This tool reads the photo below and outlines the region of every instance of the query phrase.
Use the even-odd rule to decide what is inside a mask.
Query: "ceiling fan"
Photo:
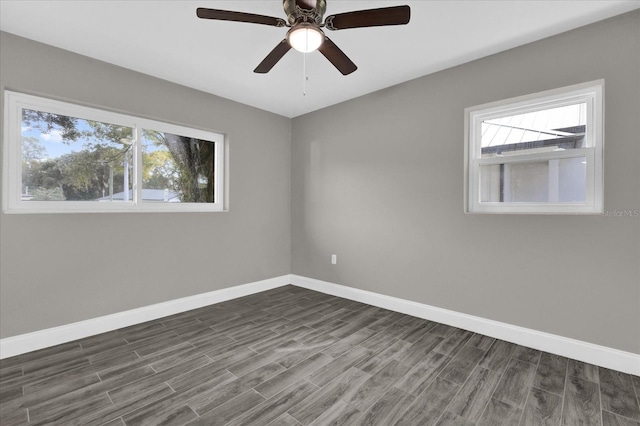
[[[357,66],[325,35],[322,29],[337,30],[356,28],[407,24],[410,19],[410,7],[406,5],[355,11],[327,16],[323,24],[323,17],[326,10],[326,0],[283,0],[284,10],[288,18],[288,22],[283,19],[267,16],[248,13],[202,8],[197,9],[198,18],[260,24],[278,27],[290,27],[285,38],[275,47],[255,69],[254,73],[268,73],[283,56],[292,48],[305,53],[318,50],[345,76],[357,70]]]

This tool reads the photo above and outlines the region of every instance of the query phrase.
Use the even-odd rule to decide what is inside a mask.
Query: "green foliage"
[[[63,140],[74,141],[81,137],[82,133],[77,128],[77,119],[75,118],[62,115],[33,110],[23,109],[23,118],[22,123],[30,127],[35,128],[45,133],[50,133],[54,130],[59,130]]]
[[[37,138],[31,137],[26,137],[22,136],[22,156],[23,160],[29,161],[38,160],[46,157],[46,150],[42,144]]]
[[[114,174],[113,189],[115,193],[124,191],[123,182],[124,170],[122,160],[122,152],[116,148],[108,147],[99,147],[92,151],[80,151],[64,155],[56,159],[52,159],[41,162],[35,161],[23,164],[23,184],[29,187],[50,190],[58,188],[63,192],[65,200],[94,200],[108,193],[111,168]]]
[[[143,183],[145,188],[158,189],[170,189],[177,192],[176,182],[178,175],[172,155],[167,151],[158,150],[150,153],[146,153],[143,157]]]
[[[47,134],[57,130],[62,138],[62,142],[68,145],[75,142],[82,142],[83,149],[52,159],[42,160],[46,153],[38,139],[23,137],[23,185],[43,191],[42,196],[54,197],[60,189],[66,200],[94,200],[109,192],[110,182],[114,193],[124,191],[123,180],[124,173],[123,162],[125,156],[131,157],[130,141],[133,137],[131,128],[37,111],[23,110],[23,124]],[[144,130],[144,137],[159,148],[143,155],[143,181],[146,188],[163,189],[167,188],[178,193],[182,202],[214,202],[214,144],[210,142],[161,132]],[[80,122],[86,122],[85,131],[79,128]]]
[[[34,192],[33,200],[38,201],[65,201],[66,199],[62,189],[58,187],[51,188],[47,188],[39,187]]]
[[[167,148],[173,159],[174,173],[177,177],[173,183],[173,188],[177,191],[182,202],[214,202],[214,144],[210,142],[156,131],[145,131],[145,137],[150,140],[156,145],[162,145]]]

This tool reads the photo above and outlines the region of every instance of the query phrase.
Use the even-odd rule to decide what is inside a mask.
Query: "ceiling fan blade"
[[[318,50],[344,75],[348,75],[357,70],[357,66],[343,53],[341,49],[336,45],[326,36],[324,41]]]
[[[394,25],[403,25],[409,22],[411,13],[408,5],[357,11],[344,13],[328,16],[325,21],[325,27],[330,30],[338,30],[354,28]]]
[[[265,57],[265,59],[255,68],[254,72],[263,74],[269,72],[275,65],[291,48],[291,47],[285,38]]]
[[[206,19],[252,23],[280,27],[285,27],[287,24],[284,19],[248,13],[204,8],[197,8],[196,14],[199,18]]]

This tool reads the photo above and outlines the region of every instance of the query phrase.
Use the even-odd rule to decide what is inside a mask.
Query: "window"
[[[603,206],[603,80],[588,83],[465,109],[465,153],[466,211],[472,213],[602,213]]]
[[[115,212],[152,212],[223,211],[224,136],[216,133],[139,118],[13,92],[5,91],[5,133],[3,179],[3,210],[8,213]]]

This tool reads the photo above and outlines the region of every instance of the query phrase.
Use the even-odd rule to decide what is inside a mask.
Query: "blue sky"
[[[37,139],[41,145],[46,151],[46,159],[54,159],[69,153],[82,151],[86,143],[91,142],[91,140],[83,138],[79,138],[75,141],[63,140],[59,129],[53,129],[46,134],[39,129],[30,127],[23,123],[22,128],[22,137],[31,137]],[[89,131],[92,129],[86,121],[82,119],[77,119],[77,124],[76,128],[80,131]],[[151,152],[160,149],[164,147],[155,147],[151,142],[145,145],[145,152]],[[118,148],[122,148],[122,146],[116,143],[102,142]]]

